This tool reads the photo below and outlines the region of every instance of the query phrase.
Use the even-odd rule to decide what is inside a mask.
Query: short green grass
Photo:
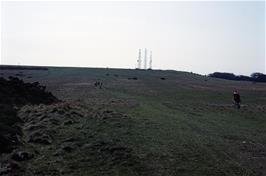
[[[241,82],[210,78],[190,73],[171,71],[151,70],[147,71],[141,70],[87,68],[49,68],[49,74],[40,78],[43,83],[47,84],[48,88],[61,99],[70,101],[81,101],[88,107],[98,107],[114,110],[126,114],[130,119],[117,121],[111,119],[103,123],[94,119],[86,118],[84,122],[86,129],[81,141],[91,143],[95,138],[107,141],[117,141],[133,150],[134,155],[138,158],[138,165],[125,167],[120,163],[112,165],[108,158],[100,159],[94,153],[75,153],[75,157],[71,155],[64,160],[73,160],[73,167],[83,168],[76,175],[119,175],[192,176],[257,176],[266,174],[266,84],[261,83]],[[239,89],[243,103],[240,111],[232,106],[232,93],[233,89]],[[94,87],[95,80],[101,80],[105,86],[101,90]],[[82,85],[69,85],[65,83],[91,83]],[[87,159],[87,166],[80,162],[80,158]],[[67,132],[70,136],[76,130],[69,128]],[[121,103],[108,103],[112,100],[123,102]],[[137,77],[139,80],[127,80],[132,77]],[[134,106],[127,102],[135,102]],[[38,76],[33,78],[39,80]],[[93,138],[88,137],[93,134]]]

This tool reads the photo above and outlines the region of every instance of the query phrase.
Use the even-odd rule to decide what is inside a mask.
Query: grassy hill
[[[20,163],[25,175],[119,175],[190,176],[245,176],[262,176],[266,174],[266,84],[216,79],[185,72],[154,70],[142,70],[91,68],[63,68],[49,67],[49,70],[0,70],[1,76],[18,75],[27,82],[38,81],[63,102],[54,105],[26,106],[20,110],[19,115],[25,123],[23,127],[25,144],[19,149],[34,153],[34,158]],[[232,106],[232,93],[235,88],[239,91],[242,99],[242,107],[238,110]],[[46,144],[30,141],[35,137],[37,132],[44,134],[50,143]],[[102,89],[93,85],[97,80],[103,83]]]

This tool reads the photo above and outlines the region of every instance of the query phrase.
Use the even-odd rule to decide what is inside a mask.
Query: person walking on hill
[[[240,94],[238,93],[239,92],[235,90],[233,93],[233,98],[235,106],[239,109],[240,109],[240,101],[241,103]]]

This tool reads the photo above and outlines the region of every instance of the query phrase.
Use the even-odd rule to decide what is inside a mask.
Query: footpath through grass
[[[246,107],[239,110],[233,108],[230,104],[230,94],[225,96],[223,91],[220,95],[215,92],[196,92],[192,90],[179,90],[175,95],[172,90],[158,91],[157,96],[151,96],[147,95],[135,96],[130,91],[116,92],[112,89],[112,93],[119,98],[130,99],[134,98],[139,102],[139,106],[134,108],[120,108],[121,111],[128,114],[135,120],[137,125],[132,130],[132,136],[129,136],[128,141],[139,153],[145,155],[145,159],[157,173],[159,175],[205,175],[226,175],[230,176],[249,175],[258,175],[262,173],[261,166],[265,162],[261,162],[260,157],[264,156],[266,136],[265,130],[266,124],[266,117],[263,113],[259,113],[254,106]],[[169,97],[169,91],[173,96]]]

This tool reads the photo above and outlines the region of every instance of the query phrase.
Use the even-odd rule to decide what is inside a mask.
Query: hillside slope
[[[171,71],[86,68],[60,68],[50,67],[49,70],[0,70],[3,76],[15,75],[22,72],[20,77],[29,82],[38,81],[42,84],[58,98],[64,101],[52,105],[26,106],[20,109],[19,115],[23,122],[24,145],[20,150],[29,150],[35,155],[30,160],[18,162],[24,167],[24,175],[150,175],[159,176],[164,175],[215,176],[237,176],[241,175],[256,176],[266,175],[266,84],[258,83],[230,81],[206,77],[191,73]],[[239,90],[243,102],[240,111],[232,106],[232,92],[235,89]],[[96,81],[103,83],[102,88],[94,86]],[[45,144],[36,139],[47,139]]]

